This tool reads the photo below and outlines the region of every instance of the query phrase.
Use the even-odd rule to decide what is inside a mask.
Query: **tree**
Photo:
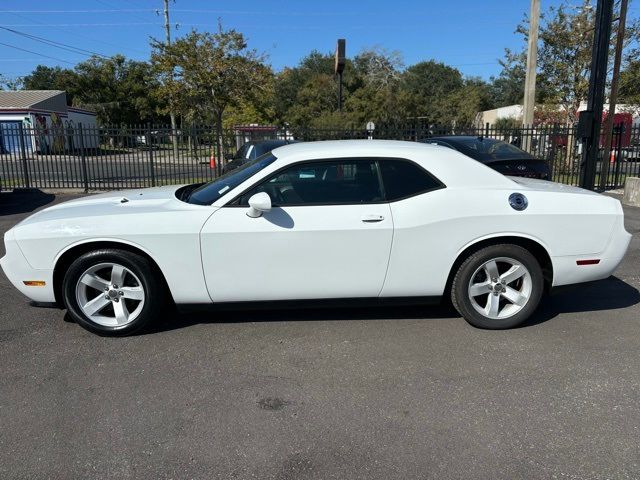
[[[355,57],[353,61],[356,74],[360,76],[364,81],[365,85],[369,86],[376,90],[395,87],[400,79],[401,75],[401,71],[404,65],[400,52],[396,51],[390,52],[380,47],[373,47],[375,48],[364,49]]]
[[[301,127],[314,127],[319,128],[319,123],[323,123],[322,119],[326,114],[331,114],[337,110],[337,99],[338,91],[337,84],[332,75],[323,73],[321,74],[316,74],[309,78],[296,93],[295,102],[287,111],[287,120],[292,126]],[[344,127],[344,124],[336,124],[336,127]]]
[[[560,118],[563,123],[575,123],[581,102],[587,101],[595,17],[595,9],[590,0],[583,0],[583,4],[577,7],[570,1],[565,0],[559,6],[550,8],[542,14],[539,35],[540,45],[538,51],[538,77],[536,96],[540,113],[536,115],[537,121],[556,121]],[[498,78],[493,79],[494,97],[497,105],[507,105],[521,102],[524,88],[524,75],[526,59],[525,51],[528,34],[527,17],[517,28],[516,32],[523,36],[523,48],[518,54],[506,49],[505,58],[502,62],[503,70]],[[639,35],[638,21],[632,21],[625,32],[625,44],[637,42]],[[561,112],[561,116],[551,113],[555,110]],[[613,55],[613,42],[610,59]]]
[[[524,92],[526,56],[524,52],[515,53],[509,49],[505,49],[505,58],[499,61],[502,68],[502,70],[498,77],[491,77],[491,86],[493,101],[496,107],[500,107],[523,103]]]
[[[156,82],[148,62],[127,60],[122,54],[107,58],[94,56],[76,65],[73,70],[39,65],[28,75],[24,78],[23,87],[29,90],[62,90],[66,92],[68,105],[83,107],[96,111],[99,121],[104,124],[133,124],[148,121],[158,121],[157,102],[149,93],[155,86]]]
[[[619,95],[618,99],[620,103],[625,103],[629,104],[640,105],[640,60],[631,60],[626,67],[621,73],[620,78]]]
[[[20,90],[22,87],[24,79],[21,77],[13,78],[7,77],[1,74],[0,75],[0,90]]]
[[[334,111],[338,108],[337,101],[337,81],[334,77],[334,57],[330,54],[324,54],[314,50],[300,61],[296,67],[286,68],[275,77],[275,90],[274,107],[276,120],[280,123],[296,124],[300,120]],[[353,88],[354,75],[352,62],[348,59],[344,73],[344,92],[345,102]],[[319,103],[323,106],[320,111],[318,104],[310,105],[305,113],[305,106],[300,104],[306,100],[298,96],[310,97],[309,91],[314,85],[320,89],[314,97],[314,101]]]
[[[217,151],[221,152],[224,113],[230,106],[237,106],[243,101],[250,102],[259,98],[268,88],[272,70],[264,64],[264,58],[254,50],[248,48],[244,36],[235,30],[224,30],[220,24],[217,33],[200,33],[194,30],[184,37],[176,40],[171,45],[153,40],[151,60],[160,80],[157,90],[161,95],[171,99],[176,109],[191,121],[204,120],[211,111],[216,122],[217,142]]]
[[[73,91],[73,105],[85,107],[95,110],[101,122],[107,124],[133,124],[141,122],[149,122],[157,120],[157,101],[148,93],[158,86],[150,65],[146,62],[127,60],[123,55],[116,55],[110,58],[94,57],[78,64],[75,68],[75,87]]]
[[[562,4],[558,7],[550,7],[547,13],[542,16],[543,21],[539,36],[542,43],[539,50],[538,65],[540,72],[540,86],[546,93],[543,103],[560,106],[565,115],[566,123],[572,123],[577,121],[577,114],[581,102],[587,98],[591,63],[593,36],[594,10],[590,4],[589,0],[584,0],[583,5],[576,10],[571,11],[571,6],[567,4]]]
[[[489,109],[493,107],[493,100],[490,86],[485,82],[478,78],[468,78],[464,80],[463,86],[440,98],[434,104],[434,114],[438,124],[449,126],[453,129],[457,126],[467,126],[473,124],[479,112]]]
[[[59,67],[60,66],[51,67],[43,65],[38,65],[30,74],[24,77],[23,82],[23,88],[29,90],[61,90],[66,91],[68,104],[72,105],[73,99],[77,89],[77,75],[73,70]]]
[[[443,63],[430,60],[412,65],[403,72],[401,80],[401,88],[406,91],[407,95],[404,107],[408,117],[421,117],[432,123],[437,123],[437,116],[434,112],[436,103],[445,96],[463,87],[464,83],[463,77],[460,71]]]

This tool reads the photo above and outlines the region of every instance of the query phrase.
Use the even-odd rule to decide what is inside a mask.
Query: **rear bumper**
[[[16,241],[12,229],[5,234],[4,240],[6,252],[5,256],[0,259],[0,265],[5,274],[12,284],[22,293],[30,299],[36,302],[43,303],[50,303],[55,302],[55,296],[53,288],[53,270],[34,269],[25,258]],[[45,286],[26,286],[23,281],[35,281],[45,281]]]
[[[624,220],[622,214],[617,221],[605,250],[598,253],[585,255],[552,257],[554,273],[553,287],[568,285],[604,279],[612,275],[621,262],[626,253],[632,237],[624,228]],[[577,262],[581,260],[591,260],[596,258],[600,262],[592,265],[578,265]]]

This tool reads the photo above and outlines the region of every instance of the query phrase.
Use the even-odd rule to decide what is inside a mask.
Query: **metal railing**
[[[445,128],[429,126],[398,126],[378,127],[373,133],[362,129],[336,129],[270,128],[224,131],[219,143],[214,125],[200,125],[174,131],[164,126],[143,125],[120,127],[102,127],[77,125],[73,127],[46,128],[26,126],[19,122],[0,122],[0,185],[3,189],[22,188],[109,190],[208,181],[220,174],[222,166],[245,141],[278,138],[304,141],[372,138],[417,141],[444,135],[471,135],[500,139],[519,147],[525,147],[532,154],[549,162],[554,181],[577,186],[579,180],[581,149],[574,126],[553,125],[518,128],[501,128],[494,126]],[[605,186],[609,189],[623,187],[625,176],[640,176],[640,126],[617,125],[614,132]],[[597,170],[596,186],[600,184],[601,158]]]

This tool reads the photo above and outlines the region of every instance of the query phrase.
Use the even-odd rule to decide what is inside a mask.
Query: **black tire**
[[[138,332],[160,317],[169,297],[166,287],[160,273],[155,265],[145,257],[128,251],[116,249],[100,249],[83,254],[72,263],[65,274],[62,287],[64,305],[73,319],[82,327],[101,336],[125,336]],[[89,269],[104,263],[114,263],[124,267],[134,274],[143,290],[145,299],[135,319],[123,325],[113,326],[103,325],[94,321],[84,313],[78,302],[76,287],[82,275]]]
[[[526,249],[517,245],[509,244],[498,244],[483,248],[475,252],[465,259],[458,269],[453,280],[451,290],[451,300],[455,308],[468,323],[479,328],[490,329],[507,329],[520,325],[528,319],[538,306],[544,290],[544,279],[541,267],[536,258]],[[527,269],[530,276],[531,291],[526,302],[517,313],[505,318],[492,318],[482,314],[473,306],[469,291],[469,286],[473,276],[483,265],[491,260],[506,257],[518,261]],[[492,294],[488,293],[487,300]]]

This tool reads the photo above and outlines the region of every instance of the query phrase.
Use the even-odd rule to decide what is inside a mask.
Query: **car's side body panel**
[[[202,259],[208,287],[214,302],[290,300],[316,298],[377,297],[382,288],[387,268],[393,233],[393,225],[389,204],[369,205],[306,206],[274,208],[257,219],[246,216],[246,207],[228,207],[217,210],[206,223],[202,231]],[[381,221],[369,222],[374,217]]]
[[[391,204],[394,221],[394,240],[387,279],[382,292],[382,296],[415,295],[442,295],[450,271],[458,255],[474,243],[490,238],[509,237],[522,237],[535,241],[545,248],[553,260],[567,255],[596,256],[605,250],[619,214],[615,207],[616,200],[602,202],[602,197],[530,191],[524,188],[493,190],[448,188]],[[523,211],[516,211],[509,206],[508,196],[515,191],[523,191],[529,200],[529,207]],[[565,270],[554,268],[554,284],[565,284]]]
[[[144,195],[140,196],[141,190],[89,197],[88,202],[70,202],[43,211],[31,217],[14,229],[15,238],[28,262],[35,272],[50,278],[57,259],[69,249],[86,242],[103,242],[120,243],[132,246],[148,254],[157,264],[163,273],[176,302],[201,303],[210,301],[204,280],[201,263],[199,234],[202,226],[215,209],[187,204],[166,196],[168,192],[172,194],[176,187],[170,189],[144,190]],[[129,201],[122,202],[123,197]]]

